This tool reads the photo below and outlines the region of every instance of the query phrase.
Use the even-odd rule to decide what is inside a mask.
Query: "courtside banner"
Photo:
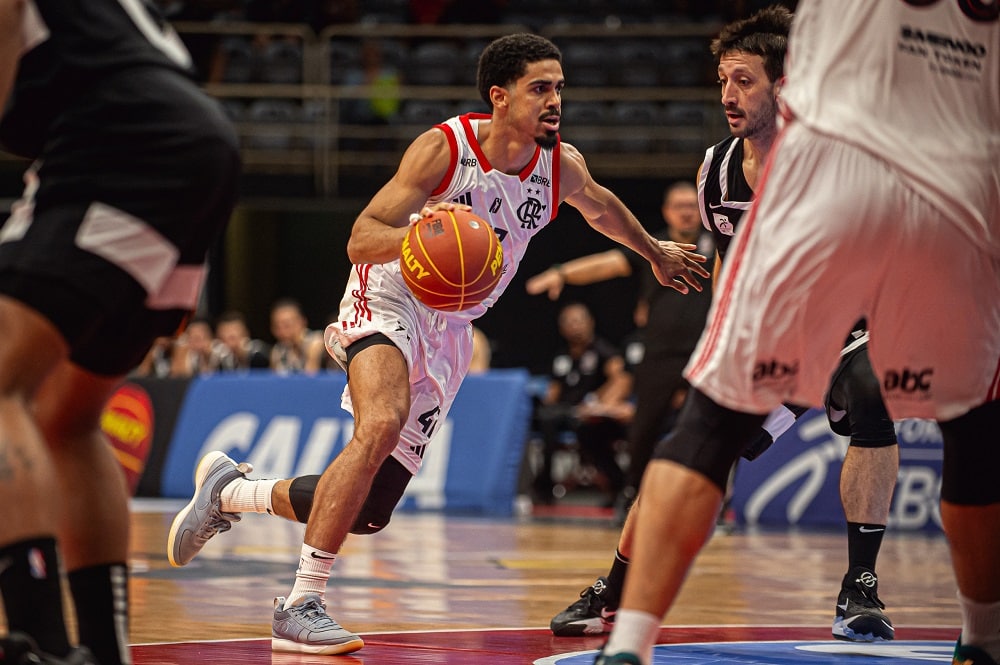
[[[824,412],[814,409],[805,414],[764,453],[755,461],[740,460],[735,477],[732,503],[739,523],[764,525],[843,526],[845,520],[839,493],[839,481],[843,459],[850,441],[831,432]],[[936,422],[923,420],[905,420],[895,423],[899,443],[900,465],[889,518],[889,529],[941,531],[939,500],[942,463],[942,437]]]
[[[190,497],[193,491],[193,473],[198,460],[210,450],[221,450],[237,461],[250,461],[255,467],[254,478],[282,478],[321,473],[351,438],[354,418],[339,406],[346,377],[336,371],[313,376],[264,373],[209,375],[192,381],[177,420],[163,470],[160,490],[165,497]],[[530,413],[527,372],[520,370],[493,370],[485,374],[467,377],[446,420],[439,424],[424,454],[422,471],[411,481],[403,500],[404,507],[456,511],[494,515],[512,515],[517,479]]]

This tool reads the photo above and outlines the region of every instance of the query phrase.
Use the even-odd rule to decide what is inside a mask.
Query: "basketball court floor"
[[[373,536],[350,536],[335,567],[326,599],[332,616],[367,642],[363,649],[345,657],[272,654],[269,641],[272,599],[290,591],[304,527],[272,517],[251,515],[210,542],[200,556],[183,568],[170,568],[164,551],[168,525],[182,501],[140,500],[133,504],[131,637],[136,665],[252,664],[496,664],[579,665],[591,663],[604,638],[556,638],[547,630],[548,622],[599,575],[606,574],[619,532],[607,513],[570,516],[554,511],[546,517],[496,519],[399,512],[386,530]],[[716,533],[700,558],[676,606],[662,627],[654,663],[706,664],[710,663],[887,665],[948,661],[960,624],[946,542],[941,535],[887,533],[879,564],[880,594],[897,629],[897,642],[860,646],[831,639],[830,629],[839,581],[846,569],[846,541],[841,532],[738,530]]]

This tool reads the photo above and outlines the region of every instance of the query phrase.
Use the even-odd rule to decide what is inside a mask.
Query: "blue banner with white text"
[[[752,462],[741,460],[735,476],[732,505],[738,521],[745,524],[823,526],[843,525],[845,520],[839,492],[839,482],[842,464],[849,440],[832,432],[823,411],[814,409],[806,413],[759,458]],[[940,430],[935,422],[924,420],[904,420],[896,423],[900,462],[889,518],[889,529],[941,531],[939,500],[943,450]]]
[[[352,437],[353,417],[339,406],[346,378],[341,372],[310,376],[252,373],[248,375],[211,375],[192,381],[178,417],[163,470],[161,492],[164,497],[190,497],[193,491],[193,471],[200,457],[211,450],[221,450],[238,461],[250,461],[256,469],[252,477],[281,478],[321,473]],[[512,514],[517,480],[530,413],[530,402],[527,391],[528,373],[521,370],[493,370],[485,374],[467,377],[447,418],[427,447],[422,469],[408,486],[402,505],[407,508],[434,509],[506,516]]]

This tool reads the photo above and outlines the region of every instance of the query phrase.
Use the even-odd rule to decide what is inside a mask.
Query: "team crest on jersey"
[[[547,207],[539,198],[542,192],[540,189],[536,189],[528,188],[526,191],[528,195],[525,201],[520,204],[517,209],[517,216],[523,229],[537,229],[543,213]]]
[[[714,221],[716,227],[722,235],[732,236],[735,230],[733,224],[726,215],[718,213],[712,213]]]

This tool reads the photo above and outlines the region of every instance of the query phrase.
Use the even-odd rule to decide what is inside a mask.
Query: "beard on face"
[[[547,131],[544,135],[535,137],[535,143],[543,149],[550,150],[554,148],[558,141],[558,132],[551,132]]]
[[[740,131],[734,134],[741,138],[746,139],[751,138],[763,132],[769,132],[774,130],[778,113],[777,99],[771,98],[767,104],[750,113],[743,112],[743,117],[746,122],[745,127]]]

